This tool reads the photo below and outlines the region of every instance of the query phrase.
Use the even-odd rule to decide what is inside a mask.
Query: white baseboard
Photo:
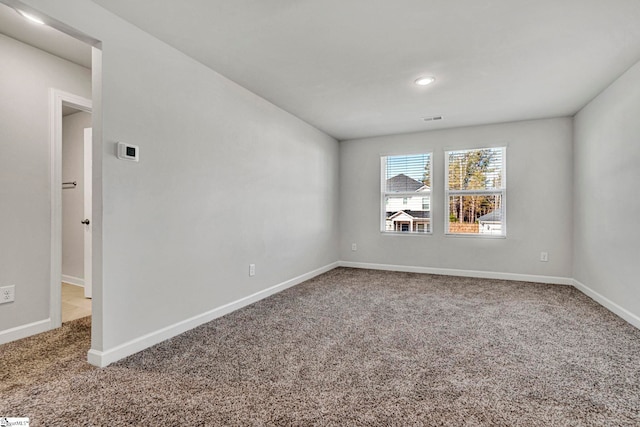
[[[610,300],[577,280],[573,279],[573,286],[598,303],[606,308],[632,325],[640,330],[640,317],[634,314]]]
[[[51,320],[49,319],[39,321],[23,325],[6,330],[0,332],[0,344],[3,344],[47,331],[51,329]]]
[[[81,287],[84,287],[84,279],[68,275],[63,274],[62,277],[62,282]]]
[[[268,288],[196,316],[163,328],[127,342],[105,351],[89,350],[87,359],[90,364],[100,367],[105,367],[114,362],[152,346],[210,321],[246,306],[317,276],[333,269],[339,266],[339,262],[335,262]]]
[[[485,271],[467,270],[440,268],[409,266],[383,264],[340,261],[340,266],[347,267],[366,269],[409,272],[468,277],[484,278],[542,283],[566,285],[573,285],[573,278],[523,274]]]
[[[380,270],[421,273],[470,277],[510,280],[541,283],[565,285],[573,286],[597,302],[635,327],[640,329],[640,317],[634,314],[578,281],[572,278],[521,274],[496,272],[450,269],[408,266],[340,261],[340,266],[345,267]]]

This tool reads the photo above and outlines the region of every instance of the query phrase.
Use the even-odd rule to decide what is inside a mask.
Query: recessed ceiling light
[[[436,81],[435,77],[431,76],[427,76],[425,77],[421,77],[415,80],[415,84],[422,86],[426,86]]]
[[[35,16],[24,12],[20,10],[17,11],[25,18],[31,22],[36,24],[43,25],[46,23],[39,18]]]

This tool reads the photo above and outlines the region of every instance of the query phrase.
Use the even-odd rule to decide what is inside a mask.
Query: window
[[[447,151],[445,157],[445,195],[446,199],[445,234],[485,236],[506,236],[506,217],[505,213],[506,195],[505,159],[506,147],[467,150]]]
[[[422,200],[422,209],[426,211],[429,211],[430,209],[430,198],[428,197],[423,197]]]
[[[381,161],[382,168],[381,184],[382,196],[381,231],[393,233],[431,233],[431,213],[430,208],[432,167],[431,162],[431,153],[423,154],[395,156],[382,156]]]

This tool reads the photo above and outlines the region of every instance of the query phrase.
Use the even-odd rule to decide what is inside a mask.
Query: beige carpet
[[[65,324],[62,329],[0,347],[0,416],[29,416],[33,426],[282,425],[409,425],[640,426],[640,332],[571,287],[527,283],[339,268],[298,286],[202,326],[104,369],[91,368],[84,362],[89,343],[89,322],[85,318]]]

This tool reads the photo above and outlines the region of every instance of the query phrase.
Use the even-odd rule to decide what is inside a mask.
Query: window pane
[[[503,235],[503,207],[502,194],[494,194],[490,195],[450,195],[448,200],[449,206],[449,212],[448,233],[491,235]]]
[[[429,191],[431,184],[430,180],[431,168],[431,154],[417,154],[419,155],[389,156],[386,157],[386,167],[385,174],[386,184],[385,193],[391,193],[404,192]]]
[[[431,199],[422,195],[407,198],[400,196],[396,197],[390,196],[385,196],[385,212],[384,231],[393,232],[422,233],[431,232],[431,214],[429,208],[423,209],[423,203],[424,199]],[[404,205],[404,199],[408,202]]]
[[[500,189],[504,187],[503,172],[504,159],[503,158],[504,148],[486,148],[488,149],[465,150],[448,152],[448,190],[483,190]]]
[[[431,153],[423,154],[382,157],[384,168],[382,172],[384,206],[382,214],[383,222],[382,231],[405,233],[431,233],[431,225],[430,200],[431,194]]]

